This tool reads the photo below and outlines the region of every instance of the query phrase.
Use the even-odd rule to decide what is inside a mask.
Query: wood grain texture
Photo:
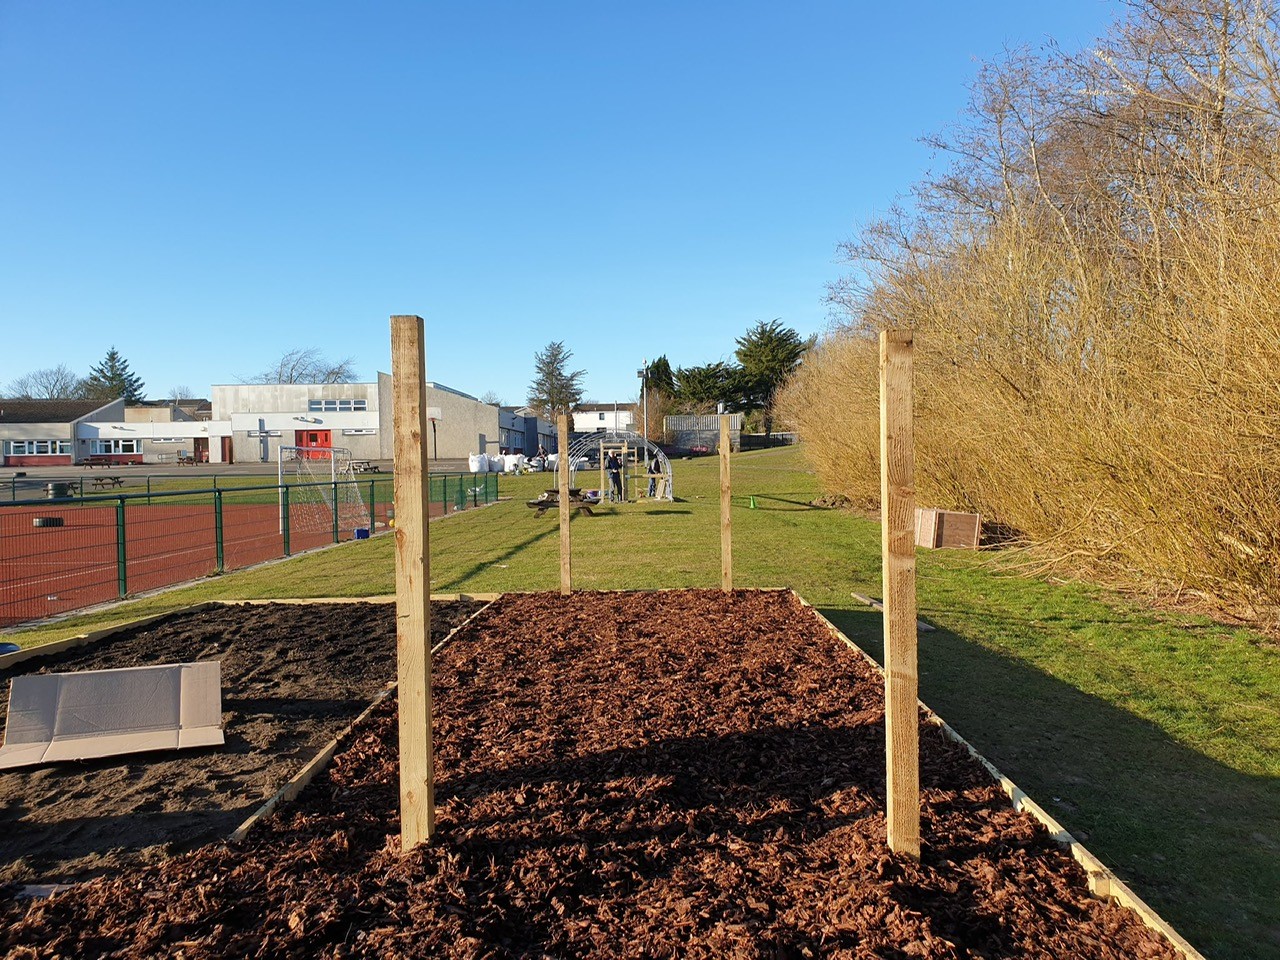
[[[732,558],[732,524],[730,511],[731,499],[730,432],[730,416],[721,414],[719,419],[720,425],[719,451],[720,455],[720,506],[721,528],[721,586],[723,591],[728,592],[733,589]]]
[[[434,831],[434,793],[431,718],[430,588],[428,527],[429,505],[427,480],[425,354],[422,318],[413,315],[391,317],[394,438],[394,476],[396,579],[397,667],[399,726],[401,825],[401,855],[429,839]]]
[[[913,449],[912,336],[911,331],[883,331],[880,336],[881,492],[884,625],[887,774],[887,839],[891,850],[919,859],[920,845],[917,634],[916,629],[914,453]]]
[[[570,527],[569,477],[570,469],[568,416],[563,414],[558,417],[558,451],[560,563],[560,593],[567,596],[572,590],[571,540]]]

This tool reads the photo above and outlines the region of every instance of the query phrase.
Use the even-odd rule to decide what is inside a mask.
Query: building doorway
[[[325,448],[332,448],[332,432],[328,430],[297,430],[295,434],[295,444],[300,447]],[[318,452],[306,451],[299,451],[299,457],[307,459],[320,459],[326,456]]]

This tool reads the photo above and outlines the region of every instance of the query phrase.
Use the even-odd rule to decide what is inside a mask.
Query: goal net
[[[340,533],[369,525],[369,515],[353,471],[351,451],[345,448],[330,447],[280,446],[278,458],[278,482],[281,487],[281,528],[284,522],[285,494],[284,486],[288,485],[288,505],[290,529],[298,533],[331,533],[336,528]]]

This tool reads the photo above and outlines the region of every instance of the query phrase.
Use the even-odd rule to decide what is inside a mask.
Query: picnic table
[[[92,468],[96,466],[110,467],[116,464],[112,457],[104,455],[91,455],[82,460],[82,465],[88,468]]]
[[[600,498],[585,496],[580,488],[569,488],[569,501],[571,510],[577,510],[589,516],[593,516],[592,506],[600,505]],[[548,510],[554,508],[558,510],[560,503],[558,489],[551,489],[546,491],[535,500],[527,501],[527,506],[537,511],[536,516],[541,516]]]
[[[91,482],[93,489],[103,489],[121,487],[124,482],[122,477],[113,475],[93,477]]]
[[[195,457],[190,455],[178,457],[177,461],[179,465],[184,465],[193,466],[197,462]]]
[[[381,472],[379,464],[374,464],[367,460],[351,460],[350,465],[353,472],[358,473],[372,472],[377,473]]]

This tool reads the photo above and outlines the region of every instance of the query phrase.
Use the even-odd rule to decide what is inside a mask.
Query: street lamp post
[[[645,458],[646,474],[650,472],[649,467],[648,436],[647,403],[647,370],[648,366],[647,359],[642,359],[642,369],[637,372],[642,381],[643,434],[645,441]]]

